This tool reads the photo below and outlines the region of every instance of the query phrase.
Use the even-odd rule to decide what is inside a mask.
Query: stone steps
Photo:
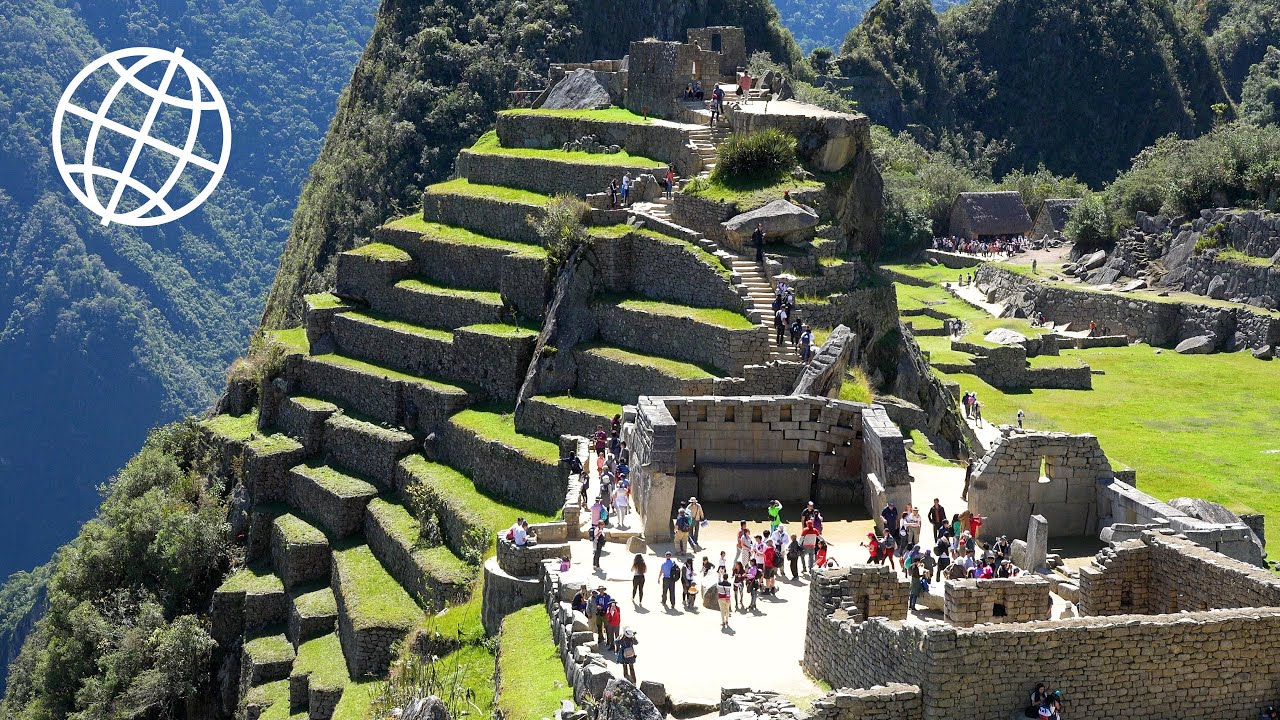
[[[425,434],[433,430],[444,418],[471,403],[471,396],[464,388],[436,380],[412,375],[363,361],[336,354],[303,356],[296,372],[297,392],[307,396],[331,401],[371,420]]]
[[[343,538],[362,531],[365,507],[379,492],[374,485],[325,465],[300,465],[290,470],[289,502],[312,520],[332,538]]]
[[[415,601],[381,564],[368,545],[356,542],[335,546],[332,555],[331,585],[337,605],[339,636],[348,672],[352,677],[385,674],[394,656],[396,646],[424,620],[424,614]]]

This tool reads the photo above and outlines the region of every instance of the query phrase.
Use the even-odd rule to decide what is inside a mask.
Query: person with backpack
[[[828,563],[828,544],[825,539],[819,538],[817,548],[815,561],[818,568],[825,568]]]
[[[799,580],[799,562],[803,552],[798,536],[793,533],[790,537],[790,543],[788,544],[786,553],[791,573],[791,580]]]
[[[617,661],[622,667],[624,679],[636,684],[635,664],[636,658],[635,647],[638,643],[635,631],[628,627],[623,633],[617,644]]]
[[[675,584],[680,575],[679,565],[674,560],[670,551],[665,554],[665,561],[660,568],[660,572],[662,587],[662,601],[661,603],[664,608],[668,607],[668,600],[669,598],[671,610],[675,608]]]
[[[729,629],[730,605],[730,600],[732,585],[726,572],[719,572],[716,584],[717,601],[721,617],[721,625],[722,629]]]
[[[892,532],[886,532],[880,541],[880,551],[883,558],[888,564],[892,568],[896,571],[895,557],[897,546],[897,542]]]
[[[775,549],[773,539],[768,539],[765,544],[764,559],[764,586],[763,593],[767,595],[772,594],[776,591],[775,583],[779,558],[777,550]]]
[[[607,591],[606,587],[601,584],[597,589],[592,601],[592,605],[593,615],[592,616],[593,626],[597,636],[597,643],[602,646],[605,641],[605,616],[608,609],[613,600]]]
[[[690,520],[690,541],[695,550],[701,550],[702,547],[699,541],[699,534],[701,525],[705,519],[705,513],[703,508],[696,497],[691,496],[688,502],[687,509]]]
[[[811,573],[815,568],[815,562],[817,545],[820,535],[811,518],[804,523],[804,528],[801,534],[800,543],[803,553],[802,557],[804,565],[807,571]],[[812,518],[816,511],[809,516]]]
[[[601,529],[595,533],[593,540],[593,569],[597,570],[601,570],[600,561],[601,555],[606,541],[605,532]]]
[[[768,512],[770,519],[770,532],[776,530],[778,526],[782,524],[780,514],[783,506],[780,501],[775,499],[776,500],[772,500],[768,508]]]
[[[687,509],[683,505],[679,510],[674,520],[674,542],[681,556],[688,553],[688,537],[692,526],[692,522]]]
[[[940,503],[939,498],[934,498],[933,503],[927,514],[927,519],[933,528],[935,543],[941,537],[943,528],[947,521],[947,516],[944,508]]]
[[[610,651],[616,651],[617,647],[617,642],[620,632],[621,612],[617,602],[611,600],[608,607],[605,612],[606,645]]]
[[[685,609],[695,609],[696,605],[695,603],[698,593],[696,571],[694,565],[694,558],[691,556],[686,558],[683,566],[681,570],[681,578],[684,602]]]

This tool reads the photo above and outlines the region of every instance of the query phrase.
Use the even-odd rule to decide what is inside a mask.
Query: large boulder
[[[1022,345],[1027,342],[1027,337],[1013,330],[1005,328],[996,328],[985,335],[984,340],[995,344],[1011,346],[1018,345]]]
[[[813,359],[805,368],[798,379],[792,393],[796,395],[805,394],[823,396],[837,396],[848,364],[856,346],[856,337],[843,323],[833,330],[821,347],[817,348]]]
[[[1208,335],[1200,335],[1185,339],[1175,347],[1175,351],[1181,354],[1208,354],[1213,352],[1213,341]]]
[[[757,225],[762,226],[767,240],[780,240],[789,244],[799,245],[812,237],[812,229],[819,224],[818,214],[813,209],[780,198],[754,210],[740,214],[723,223],[722,226],[731,239],[745,247],[749,247],[751,236]]]
[[[1210,281],[1206,291],[1206,295],[1211,298],[1220,300],[1226,298],[1226,292],[1227,280],[1221,275],[1215,275]]]
[[[593,109],[609,107],[612,103],[609,92],[607,75],[598,75],[592,70],[581,68],[568,74],[550,90],[546,98],[540,107],[544,109]]]
[[[601,697],[597,716],[598,720],[663,720],[663,715],[658,710],[653,701],[638,689],[635,685],[624,679],[613,679],[607,684]]]
[[[1254,358],[1261,360],[1272,360],[1274,356],[1274,346],[1266,345],[1251,349],[1251,353]]]
[[[1106,261],[1106,252],[1103,250],[1098,250],[1082,259],[1078,264],[1079,268],[1085,270],[1092,270],[1102,266]]]

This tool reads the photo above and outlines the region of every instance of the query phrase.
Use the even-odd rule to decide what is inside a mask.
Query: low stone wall
[[[463,228],[485,236],[536,245],[541,243],[541,239],[528,221],[529,216],[539,217],[546,211],[542,205],[496,199],[468,194],[432,192],[428,189],[423,195],[423,216],[426,221]]]
[[[1194,293],[1221,299],[1236,298],[1272,310],[1280,308],[1280,267],[1273,265],[1252,264],[1219,258],[1214,250],[1195,255],[1190,258],[1184,284],[1185,289]],[[1220,284],[1214,285],[1217,278],[1224,279]]]
[[[814,700],[812,707],[812,715],[815,719],[828,720],[923,720],[923,708],[920,687],[898,683],[889,683],[869,688],[852,689],[842,688]]]
[[[454,333],[454,367],[448,375],[484,389],[490,396],[506,402],[514,402],[518,396],[529,363],[532,358],[536,335],[513,336],[496,334],[459,327]]]
[[[746,365],[763,363],[769,357],[769,330],[757,325],[747,329],[731,329],[698,321],[689,317],[678,317],[625,308],[609,303],[597,303],[593,307],[603,340],[612,345],[635,349],[639,352],[682,360],[719,369],[730,374],[740,373]]]
[[[369,547],[391,576],[406,589],[411,596],[431,607],[443,608],[446,604],[465,601],[470,590],[469,582],[446,582],[431,574],[417,555],[421,549],[412,544],[412,539],[397,534],[392,526],[393,519],[366,507],[365,524],[365,538]]]
[[[1081,613],[1090,615],[1161,614],[1234,608],[1280,607],[1280,578],[1261,568],[1223,556],[1174,534],[1169,529],[1158,532],[1146,531],[1137,539],[1128,540],[1100,552],[1089,566],[1080,569],[1079,580]]]
[[[944,617],[946,621],[961,627],[968,627],[980,623],[1011,623],[1051,619],[1050,583],[1037,575],[1024,575],[1013,578],[946,580],[944,586]]]
[[[352,580],[342,578],[339,564],[335,561],[331,575],[331,582],[338,610],[338,631],[349,674],[352,678],[364,675],[381,675],[386,672],[393,658],[392,652],[408,633],[406,628],[386,627],[355,627],[352,622],[352,614],[347,607],[348,601],[342,593],[342,588],[352,586]]]
[[[606,190],[611,180],[620,182],[625,173],[634,178],[641,174],[651,174],[660,179],[665,176],[666,166],[656,166],[631,163],[606,164],[569,161],[547,157],[521,157],[487,153],[479,153],[463,150],[457,158],[457,172],[474,183],[521,188],[549,195],[567,193],[581,197]]]
[[[755,208],[739,208],[737,204],[706,199],[687,192],[679,192],[674,195],[671,210],[672,219],[681,226],[697,231],[712,240],[736,252],[743,252],[741,244],[732,241],[726,233],[721,223],[726,221],[741,213]]]
[[[564,498],[565,478],[558,463],[547,463],[497,441],[486,440],[469,430],[452,423],[447,423],[442,427],[439,448],[448,463],[470,477],[478,488],[507,500],[519,506],[532,508],[542,512],[551,513],[561,508]]]
[[[484,520],[454,498],[418,478],[413,470],[420,461],[412,457],[401,461],[397,467],[394,484],[397,491],[415,498],[422,505],[414,510],[420,514],[428,512],[436,516],[445,543],[456,555],[470,562],[479,563],[489,549],[491,527],[487,526]]]
[[[713,394],[715,381],[711,377],[690,379],[682,379],[649,367],[618,360],[595,353],[575,352],[577,367],[577,388],[582,395],[625,404],[635,402],[640,395],[646,392],[665,395],[680,395]]]
[[[1263,565],[1265,552],[1250,528],[1243,523],[1227,525],[1200,520],[1156,499],[1133,486],[1118,479],[1102,479],[1097,484],[1097,512],[1099,519],[1099,528],[1106,529],[1115,524],[1165,526],[1206,548],[1251,565]]]
[[[491,557],[485,563],[483,569],[484,575],[481,620],[486,633],[491,636],[495,635],[499,632],[503,618],[515,611],[539,602],[542,597],[542,583],[540,577],[521,577],[512,575],[502,570],[498,563],[497,557]]]
[[[341,496],[332,492],[309,475],[309,469],[304,467],[290,472],[288,503],[297,508],[333,537],[343,538],[361,531],[364,519],[365,507],[376,494],[376,489],[370,484],[363,493]]]
[[[445,418],[463,409],[469,403],[466,395],[441,393],[426,384],[405,380],[391,380],[382,375],[362,372],[358,369],[324,361],[322,355],[317,358],[302,357],[297,365],[288,369],[287,374],[291,379],[291,393],[331,398],[345,408],[377,421],[403,427],[410,427],[409,407],[416,409],[417,423],[409,429],[423,433],[433,432]]]
[[[631,123],[609,122],[527,113],[499,113],[496,128],[500,143],[505,147],[557,148],[588,135],[595,135],[599,143],[619,146],[630,154],[651,158],[674,165],[678,174],[688,177],[695,175],[701,168],[701,161],[696,152],[686,144],[687,132],[698,127],[667,123]]]
[[[335,465],[367,478],[379,484],[385,489],[390,486],[396,465],[400,458],[412,451],[415,445],[414,437],[406,432],[384,428],[351,418],[338,412],[325,421],[324,449],[327,460]]]
[[[220,477],[240,479],[255,503],[269,503],[282,501],[286,495],[288,470],[304,460],[306,452],[302,445],[292,441],[270,451],[263,451],[255,448],[249,443],[229,439],[207,430],[202,430],[204,445],[209,448],[218,464]]]
[[[272,557],[273,565],[287,589],[315,580],[327,580],[330,568],[329,547],[327,541],[320,537],[320,542],[298,542],[288,536],[284,527],[279,523],[275,523],[272,537]]]
[[[557,438],[564,434],[584,436],[594,432],[596,426],[609,423],[610,416],[595,414],[574,408],[563,407],[543,400],[535,396],[527,400],[517,408],[516,417],[517,430],[525,434],[546,437]]]
[[[561,539],[561,542],[553,542],[549,537],[544,541],[540,535],[537,543],[519,547],[505,538],[506,530],[496,533],[497,550],[496,555],[499,567],[505,572],[516,577],[533,577],[539,575],[543,561],[557,561],[563,557],[570,557],[572,548]]]
[[[871,406],[879,412],[864,412],[862,417],[863,427],[862,473],[868,480],[862,484],[862,498],[866,507],[880,525],[878,510],[887,500],[893,500],[898,508],[911,502],[911,478],[907,465],[904,440],[899,430],[880,406]]]
[[[641,295],[652,299],[699,307],[723,308],[738,311],[747,309],[746,301],[738,294],[725,270],[728,266],[722,258],[698,252],[690,242],[646,230],[628,233],[618,238],[600,238],[593,245],[592,260],[604,289],[612,293]],[[713,257],[720,267],[711,266],[707,261]]]

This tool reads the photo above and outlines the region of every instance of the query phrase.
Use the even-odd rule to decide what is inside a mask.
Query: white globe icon
[[[156,226],[182,217],[200,206],[213,192],[226,169],[231,145],[230,119],[224,100],[209,76],[182,55],[181,47],[171,51],[142,47],[112,51],[89,64],[70,82],[57,105],[53,125],[52,143],[56,165],[69,190],[106,225],[113,222],[133,226]],[[182,145],[154,136],[153,127],[159,113],[176,109],[188,115],[189,122]],[[149,106],[140,127],[125,124],[113,117],[112,107],[125,91],[148,98]],[[73,101],[88,78],[101,71],[113,73],[117,77],[95,108],[85,108]],[[221,125],[220,147],[215,160],[197,153],[202,117],[205,112],[216,112]],[[167,177],[156,188],[134,177],[144,151],[164,158],[169,165]],[[79,118],[78,125],[88,123],[83,158],[65,158],[63,150],[64,123],[71,117]],[[199,168],[200,190],[176,207],[168,197],[191,168]],[[112,143],[122,167],[110,167],[106,151]],[[189,93],[170,92],[175,83],[189,85]],[[140,74],[160,77],[155,85],[140,79]],[[121,139],[127,147],[127,154],[120,149]],[[132,201],[122,203],[127,194]]]

